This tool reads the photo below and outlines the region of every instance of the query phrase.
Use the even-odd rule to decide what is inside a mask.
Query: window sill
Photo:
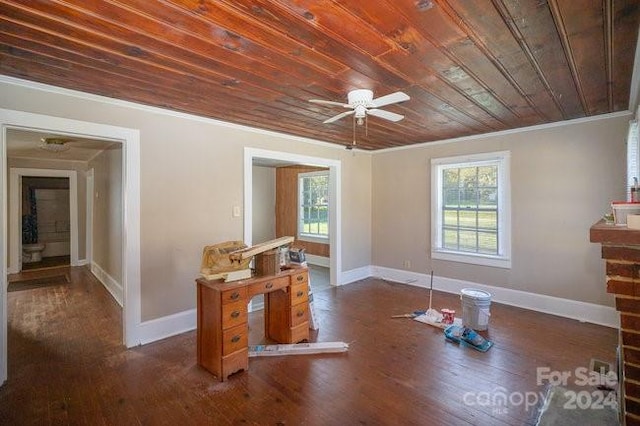
[[[329,244],[329,238],[327,237],[316,237],[305,235],[298,235],[297,239],[300,241],[315,243],[322,244]]]
[[[458,252],[452,252],[432,249],[431,256],[432,259],[444,260],[448,261],[471,264],[507,269],[511,269],[511,259],[504,258],[493,256],[489,256],[470,254],[462,254]]]

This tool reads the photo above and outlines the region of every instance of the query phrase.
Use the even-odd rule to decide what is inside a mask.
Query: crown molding
[[[628,116],[630,117],[634,114],[630,111],[626,110],[617,112],[586,117],[549,123],[499,131],[455,138],[422,143],[399,147],[388,148],[374,151],[371,153],[378,154],[411,149],[415,149],[439,145],[472,141],[513,134],[547,129],[597,121],[613,118]]]

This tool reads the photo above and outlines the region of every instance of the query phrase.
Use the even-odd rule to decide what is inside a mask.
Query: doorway
[[[85,138],[120,143],[123,149],[122,164],[122,173],[123,189],[122,198],[124,226],[122,230],[123,248],[122,252],[123,320],[123,342],[129,348],[141,343],[140,259],[140,163],[139,130],[11,110],[0,109],[0,185],[3,189],[0,216],[3,229],[2,244],[0,248],[1,267],[0,274],[0,290],[2,298],[0,305],[0,386],[7,378],[7,296],[8,246],[7,230],[12,229],[8,226],[9,208],[7,173],[7,134],[10,129],[18,129],[32,131],[50,132],[71,137]],[[73,183],[70,179],[70,189]],[[73,190],[70,196],[73,200]],[[71,256],[73,262],[73,250]]]
[[[23,216],[29,213],[22,208],[25,204],[23,200],[24,188],[23,183],[25,178],[43,179],[39,182],[52,182],[52,179],[65,179],[68,184],[68,222],[58,223],[58,230],[68,226],[67,235],[70,266],[77,266],[79,262],[78,257],[78,221],[77,208],[78,204],[77,189],[77,172],[73,170],[66,170],[19,168],[10,168],[9,195],[9,262],[8,273],[17,273],[22,270],[23,258]],[[66,249],[65,244],[60,244],[60,241],[51,241],[50,248],[50,253],[60,253],[61,249]],[[53,240],[62,240],[63,232],[48,234]],[[55,231],[55,225],[48,224],[48,231]]]
[[[65,177],[45,177],[23,176],[21,182],[20,228],[22,247],[22,265],[21,270],[37,270],[70,265],[70,202],[69,179]]]
[[[330,285],[341,285],[341,182],[341,161],[323,158],[306,156],[282,152],[270,151],[252,148],[245,148],[244,155],[244,243],[252,246],[253,230],[253,164],[272,165],[301,165],[314,167],[327,168],[329,172],[329,214],[328,221],[329,233],[328,237],[330,249],[329,262]]]

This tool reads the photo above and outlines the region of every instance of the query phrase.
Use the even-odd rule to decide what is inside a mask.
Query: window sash
[[[432,169],[432,258],[510,268],[510,233],[509,180],[509,151],[502,152],[436,159],[431,159]],[[482,180],[478,174],[480,169],[489,167],[483,171],[488,178]],[[465,168],[465,180],[461,180],[460,173]],[[475,169],[475,176],[469,172],[469,168]]]
[[[443,182],[440,188],[444,202],[439,207],[441,214],[441,230],[443,237],[439,248],[447,250],[495,255],[499,255],[499,213],[498,186],[499,164],[494,162],[478,165],[471,163],[458,163],[439,167]],[[485,204],[481,198],[481,194],[485,192],[494,194],[494,202]],[[482,217],[489,217],[488,221],[492,227],[483,226],[487,220],[482,221]],[[481,168],[485,175],[485,181],[481,182]],[[455,224],[451,219],[451,214],[455,214]],[[493,236],[486,239],[487,234]]]
[[[298,175],[299,194],[298,223],[298,237],[328,239],[329,221],[328,196],[329,180],[329,172],[316,172],[302,173]],[[311,179],[322,178],[320,186],[313,185]]]

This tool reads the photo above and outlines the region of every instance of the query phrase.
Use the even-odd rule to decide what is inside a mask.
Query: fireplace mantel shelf
[[[618,245],[636,245],[640,246],[640,230],[630,229],[625,226],[618,226],[605,224],[604,220],[601,220],[593,225],[590,229],[590,240],[592,243],[596,243]]]

